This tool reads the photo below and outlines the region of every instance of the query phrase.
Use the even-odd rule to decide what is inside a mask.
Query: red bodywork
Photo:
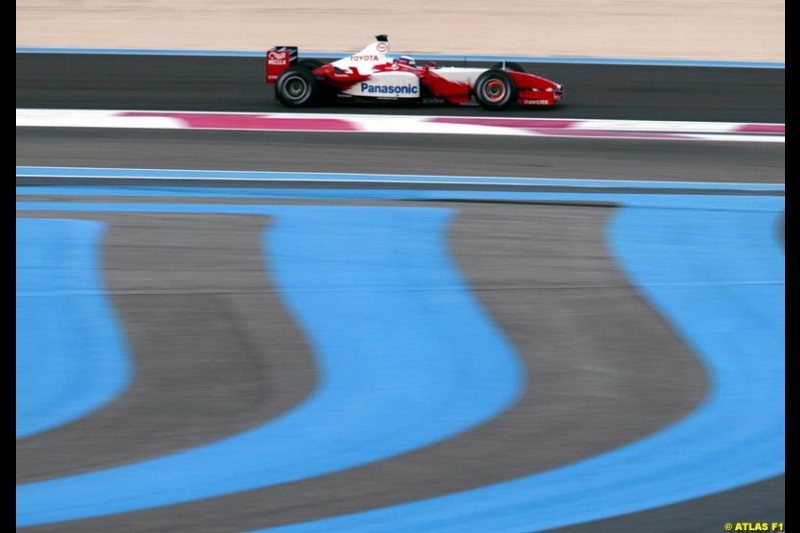
[[[552,106],[563,98],[563,87],[559,84],[547,79],[528,73],[512,71],[505,71],[514,79],[518,92],[518,105],[525,106]]]
[[[350,68],[349,71],[338,69],[332,64],[326,64],[314,70],[315,75],[324,77],[325,82],[341,90],[345,90],[356,84],[371,79],[371,73],[362,73],[355,67]]]

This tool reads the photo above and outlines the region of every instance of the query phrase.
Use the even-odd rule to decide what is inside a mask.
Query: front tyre
[[[280,102],[288,107],[299,107],[311,105],[315,102],[319,93],[319,82],[312,72],[307,68],[303,66],[294,66],[284,71],[278,78],[275,85],[276,97]]]
[[[501,110],[516,102],[518,97],[518,91],[512,77],[502,70],[488,70],[479,76],[475,85],[475,95],[479,104],[486,109],[493,110]]]

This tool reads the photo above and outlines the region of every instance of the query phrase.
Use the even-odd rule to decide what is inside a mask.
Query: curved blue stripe
[[[16,219],[16,439],[25,438],[69,422],[98,409],[124,391],[130,381],[130,364],[122,332],[118,326],[102,280],[100,252],[106,227],[103,223],[89,221],[46,219]]]
[[[514,401],[523,388],[523,372],[512,348],[467,288],[447,252],[446,232],[454,211],[448,209],[368,207],[155,205],[145,206],[83,204],[85,209],[127,211],[216,213],[235,212],[276,216],[271,231],[265,235],[264,247],[277,288],[307,334],[317,358],[320,379],[316,390],[305,403],[268,424],[210,445],[140,463],[17,487],[17,526],[63,521],[161,506],[294,481],[376,461],[434,443],[496,416]]]
[[[722,491],[780,474],[785,470],[785,344],[785,258],[775,236],[778,211],[630,208],[621,209],[608,228],[608,241],[622,267],[645,297],[662,312],[699,355],[708,372],[711,390],[703,405],[689,417],[652,436],[606,454],[537,475],[461,493],[383,509],[269,530],[294,533],[330,531],[540,531],[661,506]]]
[[[738,68],[762,68],[785,69],[785,62],[696,60],[629,58],[577,57],[531,56],[502,55],[414,54],[418,59],[441,61],[482,61],[487,62],[508,60],[537,63],[620,65],[660,66],[709,67]],[[265,51],[205,50],[105,48],[68,48],[46,47],[16,47],[16,53],[55,54],[125,55],[193,56],[228,57],[265,57]],[[303,51],[301,55],[305,57],[338,59],[351,55],[346,53]]]

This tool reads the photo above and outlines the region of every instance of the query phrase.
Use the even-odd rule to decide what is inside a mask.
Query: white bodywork
[[[468,84],[469,86],[474,87],[478,77],[489,69],[483,68],[472,68],[450,67],[432,68],[433,73],[452,82]]]
[[[367,74],[371,72],[375,65],[390,63],[389,50],[389,42],[378,42],[372,43],[360,51],[347,57],[338,60],[332,63],[336,67],[343,70],[350,71],[356,70],[360,73]]]
[[[379,65],[392,68],[392,59],[389,54],[389,42],[379,41],[370,44],[359,52],[331,63],[337,68],[352,73],[371,75],[370,79],[356,83],[351,87],[341,92],[346,95],[387,99],[412,99],[421,97],[419,77],[415,73],[396,70],[381,71],[375,72],[375,67]],[[471,87],[475,85],[477,78],[488,69],[479,68],[442,67],[432,69],[431,72],[451,82],[467,84]]]
[[[392,61],[389,55],[389,42],[380,41],[372,43],[360,51],[347,57],[333,62],[334,66],[345,71],[371,75],[370,79],[357,83],[341,93],[353,96],[396,99],[405,98],[418,98],[420,95],[419,80],[417,76],[411,73],[395,71],[373,72],[376,65],[390,65]]]

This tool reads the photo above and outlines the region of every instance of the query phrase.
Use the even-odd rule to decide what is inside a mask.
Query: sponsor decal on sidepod
[[[418,86],[412,84],[402,85],[372,85],[368,83],[361,83],[360,88],[362,92],[386,94],[418,94],[419,89]]]

